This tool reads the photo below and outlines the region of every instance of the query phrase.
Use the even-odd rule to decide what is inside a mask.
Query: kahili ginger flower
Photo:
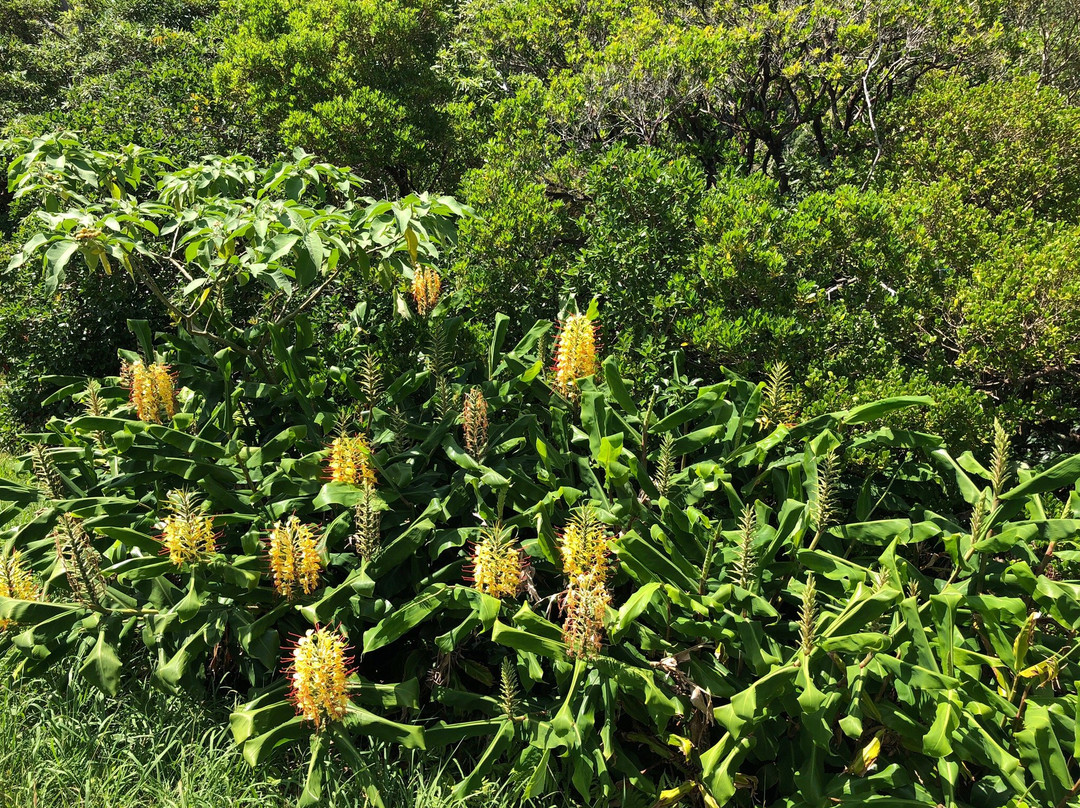
[[[421,316],[425,316],[436,307],[441,291],[442,283],[438,272],[432,267],[419,266],[415,269],[412,286],[412,294],[418,312]]]
[[[303,523],[294,515],[285,522],[278,521],[270,533],[268,553],[274,589],[281,597],[290,600],[301,591],[305,594],[311,594],[317,588],[322,565],[318,552],[316,535],[312,527]]]
[[[122,384],[129,388],[131,404],[135,407],[138,419],[150,423],[161,423],[172,419],[176,412],[176,400],[173,376],[168,366],[161,363],[153,363],[147,366],[141,359],[131,363],[123,363],[121,369]]]
[[[481,458],[485,452],[487,447],[489,421],[488,416],[488,405],[483,393],[479,387],[472,387],[465,397],[462,417],[466,449],[472,458]]]
[[[563,640],[567,647],[567,652],[569,656],[586,658],[594,656],[600,651],[604,636],[604,617],[610,602],[610,594],[603,583],[586,575],[570,583],[564,602],[565,619],[563,629]]]
[[[570,581],[594,580],[602,584],[606,582],[610,572],[610,557],[607,545],[608,537],[605,528],[589,507],[580,510],[573,516],[560,537],[559,547],[564,571]]]
[[[332,482],[346,483],[352,485],[375,485],[376,479],[370,445],[363,435],[357,436],[342,436],[334,439],[331,444],[328,462],[329,477]]]
[[[38,600],[41,595],[41,590],[28,566],[24,562],[21,551],[13,550],[7,557],[0,557],[0,596],[20,600]],[[7,619],[0,619],[0,631],[6,630],[13,622]]]
[[[472,560],[471,578],[474,589],[496,598],[513,597],[519,594],[523,586],[523,574],[526,564],[521,548],[502,524],[497,522],[493,527],[482,530],[479,539],[475,545]]]
[[[579,393],[576,383],[577,379],[594,375],[598,368],[596,346],[595,324],[584,315],[572,314],[563,323],[562,328],[557,338],[555,351],[554,384],[556,390],[570,399],[576,399]]]
[[[171,513],[156,526],[161,532],[160,539],[172,563],[179,566],[185,563],[199,563],[207,560],[216,553],[217,548],[213,525],[213,517],[202,513],[196,496],[188,491],[174,490],[168,493],[167,508]]]
[[[315,724],[317,731],[328,723],[340,720],[345,716],[349,700],[347,679],[348,675],[347,665],[352,661],[347,655],[346,641],[338,632],[322,627],[307,631],[297,642],[292,652],[289,667],[289,676],[291,687],[290,697],[296,706],[297,713]]]

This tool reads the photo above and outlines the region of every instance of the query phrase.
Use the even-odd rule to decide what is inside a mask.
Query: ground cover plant
[[[58,283],[73,262],[138,278],[175,317],[158,333],[136,319],[112,377],[56,379],[56,395],[82,410],[33,434],[21,466],[36,482],[2,481],[1,645],[18,653],[21,676],[65,665],[108,694],[141,669],[163,690],[197,693],[224,685],[247,694],[228,722],[246,761],[257,766],[279,754],[301,755],[305,772],[300,804],[319,804],[342,766],[363,781],[369,802],[386,804],[366,751],[374,740],[412,750],[454,749],[464,768],[454,796],[465,798],[493,778],[510,778],[526,798],[557,790],[587,804],[1068,806],[1080,791],[1074,655],[1080,588],[1071,580],[1080,518],[1080,455],[1038,470],[1018,461],[1007,430],[996,424],[986,446],[956,453],[933,435],[903,426],[906,415],[933,404],[926,396],[899,396],[802,419],[784,365],[755,382],[730,371],[711,381],[688,377],[676,352],[670,374],[632,388],[598,340],[608,313],[594,300],[568,301],[558,323],[541,319],[511,341],[511,316],[492,312],[490,340],[478,346],[454,309],[440,261],[466,208],[447,198],[365,199],[354,174],[304,157],[266,167],[238,157],[175,168],[148,151],[100,152],[67,137],[21,141],[12,169],[15,192],[39,206],[38,228],[15,260],[41,266],[46,283]],[[315,303],[341,285],[354,288],[385,318],[355,312],[355,345],[331,363],[312,333]]]

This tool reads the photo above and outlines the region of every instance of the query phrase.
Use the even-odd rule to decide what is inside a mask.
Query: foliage
[[[431,68],[450,22],[445,3],[440,0],[402,0],[393,3],[277,0],[240,0],[225,12],[237,21],[214,74],[218,95],[240,102],[257,121],[260,130],[275,133],[286,146],[308,149],[351,166],[362,176],[402,195],[417,188],[451,184],[460,167],[449,115],[450,85]]]
[[[454,237],[446,215],[465,212],[453,199],[411,195],[394,204],[358,196],[361,180],[345,170],[320,163],[302,152],[264,169],[245,156],[214,157],[172,172],[165,158],[135,146],[118,153],[88,150],[72,137],[60,136],[15,142],[24,151],[11,163],[9,187],[16,198],[38,198],[44,209],[36,213],[43,226],[11,261],[11,270],[42,254],[46,293],[53,294],[66,277],[68,264],[77,256],[90,271],[125,271],[147,288],[192,341],[192,350],[247,374],[258,373],[263,381],[278,382],[281,376],[275,366],[294,338],[310,342],[309,308],[336,286],[378,282],[389,291],[402,267],[417,267],[439,254],[439,246]],[[310,380],[296,378],[297,392],[308,393]],[[149,363],[152,358],[148,334],[141,345]],[[305,401],[310,417],[316,413]]]
[[[1076,201],[1080,185],[1080,109],[1068,103],[1054,88],[1041,87],[1034,76],[972,87],[956,76],[927,82],[908,102],[903,115],[898,115],[894,125],[903,127],[903,137],[894,138],[889,163],[901,181],[929,185],[944,179],[956,184],[962,200],[999,214],[1010,211],[1032,211],[1041,218],[1076,222],[1080,211]]]
[[[1074,787],[1070,750],[1076,740],[1072,634],[1080,623],[1080,589],[1059,577],[1080,524],[1080,461],[1073,456],[1042,472],[1017,463],[1006,432],[997,425],[991,457],[954,456],[931,434],[880,424],[930,400],[906,395],[788,422],[784,372],[775,368],[767,390],[732,373],[710,385],[676,371],[643,400],[633,396],[611,356],[595,365],[596,304],[566,321],[552,372],[540,357],[552,324],[541,320],[508,350],[509,317],[498,315],[484,356],[456,354],[453,337],[461,325],[445,299],[424,317],[411,317],[418,334],[399,374],[380,383],[379,357],[314,373],[318,359],[299,317],[288,340],[272,339],[274,367],[257,360],[260,330],[243,331],[223,307],[151,340],[145,323],[131,323],[145,354],[175,369],[153,388],[178,411],[162,424],[163,405],[139,415],[116,376],[59,392],[83,400],[87,414],[53,422],[34,438],[37,485],[2,482],[9,520],[25,505],[36,515],[3,534],[5,559],[17,548],[44,585],[39,600],[0,599],[0,617],[18,624],[3,634],[28,675],[64,662],[107,693],[122,686],[125,660],[148,648],[154,682],[176,692],[225,681],[252,691],[230,722],[248,763],[258,764],[296,743],[308,751],[304,806],[323,800],[331,758],[340,757],[379,798],[360,748],[368,737],[419,750],[461,746],[476,762],[454,790],[463,797],[508,770],[527,796],[556,789],[581,798],[669,804],[685,800],[825,806],[902,799],[914,804],[1060,804]],[[191,274],[228,301],[248,283],[265,283],[268,307],[285,280],[307,290],[337,270],[330,262],[303,279],[307,243],[282,262],[249,260],[265,242],[254,226],[216,231],[200,222],[222,208],[239,218],[228,198],[164,193],[191,188],[166,171],[160,201],[127,206],[166,236],[179,220]],[[443,220],[398,204],[396,216],[373,222],[370,203],[304,216],[306,195],[352,192],[335,170],[321,166],[270,227],[333,228],[342,263],[365,251],[406,259],[435,254],[439,242],[397,234],[442,234]],[[66,254],[110,255],[117,267],[156,253],[115,213],[83,206],[119,226],[96,254],[62,225],[88,214],[48,213],[46,276]],[[122,164],[97,154],[51,183],[17,182],[55,208],[64,192],[77,204]],[[287,522],[297,535],[318,535],[317,560],[297,541],[304,584],[283,595],[266,539]],[[464,399],[475,413],[477,389],[486,403],[484,448],[464,430]],[[204,318],[247,353],[191,333]],[[348,662],[335,636],[356,649],[354,669]],[[212,180],[233,188],[238,179],[227,171]],[[191,552],[167,555],[187,535]],[[265,203],[255,191],[244,211]]]
[[[217,4],[200,0],[174,0],[164,3],[147,3],[142,0],[92,0],[72,5],[56,3],[5,3],[2,13],[20,15],[19,24],[4,29],[12,47],[6,51],[11,62],[0,85],[0,126],[15,134],[32,135],[55,129],[78,131],[94,147],[115,149],[129,143],[142,143],[185,158],[239,143],[244,127],[224,105],[215,104],[208,73],[215,57],[216,36],[207,23]]]
[[[303,777],[289,755],[255,772],[245,763],[240,749],[234,745],[227,725],[228,707],[221,692],[204,701],[169,695],[132,681],[118,698],[108,697],[78,677],[60,671],[47,677],[9,682],[0,692],[0,785],[8,808],[63,808],[75,802],[88,808],[180,808],[194,804],[212,808],[265,806],[282,808],[292,805],[303,786]],[[391,804],[430,808],[447,808],[455,778],[454,763],[422,752],[410,755],[405,766],[382,744],[365,754],[380,790]],[[357,780],[340,771],[328,785],[327,808],[363,805],[365,791]],[[519,805],[512,790],[486,783],[477,800],[503,808]],[[9,680],[14,657],[0,661],[0,672]],[[553,797],[542,805],[558,806],[564,803]]]

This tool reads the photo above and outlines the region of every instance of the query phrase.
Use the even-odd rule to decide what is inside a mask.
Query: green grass
[[[16,458],[9,454],[0,451],[0,479],[26,483],[30,483],[32,478],[20,470],[20,465]],[[0,527],[6,528],[23,524],[31,520],[34,516],[34,509],[23,509],[7,522],[0,522]],[[0,513],[9,506],[0,499]]]
[[[13,659],[0,661],[0,808],[211,808],[282,807],[295,805],[306,763],[299,754],[283,755],[260,770],[249,769],[231,740],[225,704],[172,696],[132,684],[120,698],[108,698],[77,678],[59,674],[45,679],[15,681],[12,677]],[[423,753],[405,753],[400,759],[396,750],[381,746],[369,749],[369,776],[377,787],[386,808],[446,808],[451,805],[449,794],[460,774],[454,762]],[[358,779],[343,772],[328,788],[327,807],[371,805]],[[521,804],[508,787],[492,784],[468,802],[469,807],[508,808]],[[548,800],[535,803],[536,808],[552,808],[565,802]]]

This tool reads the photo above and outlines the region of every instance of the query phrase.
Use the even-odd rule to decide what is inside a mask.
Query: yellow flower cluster
[[[554,385],[557,390],[569,399],[574,399],[580,394],[576,384],[577,379],[594,375],[597,371],[596,333],[594,323],[582,314],[573,314],[566,319],[558,336],[555,351],[556,357]]]
[[[325,628],[310,629],[298,641],[292,653],[291,666],[291,695],[299,715],[314,723],[317,731],[327,723],[340,720],[345,716],[349,701],[346,666],[349,660],[346,655],[347,648],[345,640],[339,633]]]
[[[334,439],[331,444],[328,465],[331,482],[374,486],[376,481],[370,445],[364,436],[343,436]]]
[[[560,541],[560,551],[564,571],[569,581],[564,603],[565,619],[563,629],[563,639],[571,656],[589,657],[599,652],[604,638],[604,617],[611,600],[607,585],[611,570],[610,556],[607,545],[608,537],[603,525],[588,507],[577,513],[563,531]]]
[[[161,532],[160,538],[173,564],[179,566],[185,563],[198,563],[206,560],[217,552],[216,539],[213,527],[213,517],[203,514],[200,510],[196,496],[188,491],[174,490],[169,493],[166,507],[170,511],[170,515],[156,525]]]
[[[604,618],[611,599],[608,590],[603,584],[593,582],[583,586],[572,583],[567,591],[564,607],[566,615],[563,628],[563,641],[568,647],[569,656],[586,658],[594,656],[601,650],[604,636]]]
[[[269,558],[274,588],[279,595],[288,600],[299,594],[298,589],[305,594],[311,594],[317,588],[322,565],[318,552],[315,533],[311,526],[303,524],[295,515],[284,523],[278,521],[271,532],[269,539]]]
[[[150,423],[160,423],[169,421],[176,413],[176,400],[173,377],[168,366],[161,363],[153,363],[147,366],[141,359],[131,363],[123,363],[121,369],[121,381],[130,391],[130,400],[136,410],[139,420]]]
[[[436,270],[431,267],[418,266],[415,271],[412,286],[412,294],[418,313],[422,316],[426,316],[437,304],[442,288],[441,278]]]
[[[496,523],[493,527],[483,530],[474,548],[472,570],[473,587],[479,591],[497,598],[514,597],[521,591],[523,583],[524,560],[521,550],[508,531],[500,523]]]
[[[19,550],[13,550],[10,555],[5,558],[0,558],[0,596],[20,600],[38,600],[41,594],[41,590],[28,567],[24,564],[22,554]],[[0,619],[0,631],[6,630],[13,621],[5,619]]]
[[[472,387],[465,397],[462,417],[466,449],[472,458],[479,458],[485,453],[487,445],[489,421],[488,416],[488,404],[480,388]]]
[[[590,508],[584,508],[574,515],[562,534],[559,547],[563,565],[563,571],[572,583],[584,579],[593,579],[605,584],[610,571],[609,553],[607,544],[608,538],[605,528]]]

